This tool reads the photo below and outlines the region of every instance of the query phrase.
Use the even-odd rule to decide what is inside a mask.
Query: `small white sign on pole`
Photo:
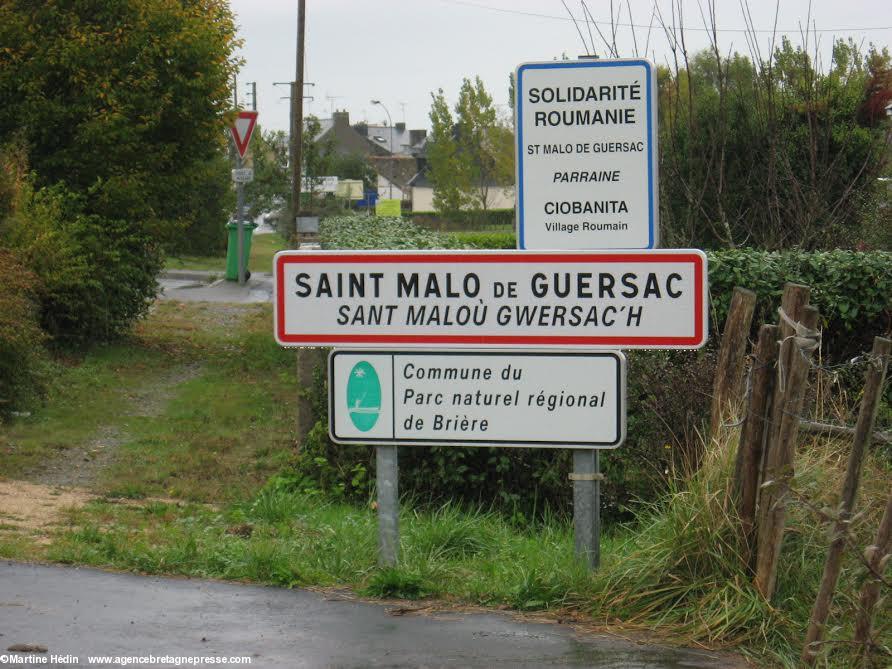
[[[621,352],[570,352],[402,351],[337,349],[329,356],[329,431],[336,443],[419,445],[521,446],[545,448],[616,448],[625,437],[625,358]]]
[[[559,61],[521,64],[517,69],[515,104],[518,249],[651,249],[659,247],[659,233],[656,69],[648,60],[636,59]]]
[[[253,168],[236,168],[232,170],[232,180],[236,183],[248,183],[254,180],[254,173]]]

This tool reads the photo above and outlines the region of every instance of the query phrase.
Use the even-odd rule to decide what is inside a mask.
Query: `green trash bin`
[[[234,222],[229,222],[226,227],[228,231],[228,242],[225,279],[232,281],[238,281],[238,224]],[[246,279],[250,277],[250,273],[248,270],[248,262],[250,255],[252,235],[253,231],[258,225],[250,222],[243,223],[244,235],[244,242],[243,253]]]

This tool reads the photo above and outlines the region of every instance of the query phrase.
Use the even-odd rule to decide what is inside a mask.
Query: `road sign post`
[[[600,472],[599,451],[594,449],[578,450],[573,452],[573,470],[570,476],[573,486],[574,548],[577,556],[586,562],[590,568],[595,569],[600,565],[600,483],[603,478]]]
[[[379,565],[393,567],[398,563],[399,553],[399,507],[398,484],[398,451],[396,445],[377,445],[376,450],[376,478],[379,527]]]
[[[253,111],[240,111],[234,124],[230,129],[236,149],[236,168],[233,172],[233,179],[236,183],[237,197],[237,249],[238,283],[244,285],[246,278],[246,271],[244,253],[245,242],[244,235],[244,183],[253,179],[253,170],[250,170],[251,179],[247,178],[248,171],[242,167],[242,162],[246,154],[259,112]]]

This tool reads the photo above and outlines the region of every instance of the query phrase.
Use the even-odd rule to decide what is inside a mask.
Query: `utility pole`
[[[257,84],[255,80],[255,82],[247,82],[246,85],[250,87],[251,92],[252,108],[253,112],[257,110],[257,97],[256,88]]]
[[[298,0],[296,71],[295,81],[291,85],[291,149],[290,154],[292,178],[292,220],[296,226],[296,219],[300,211],[303,116],[304,66],[305,32],[305,0]],[[317,362],[321,362],[321,349],[301,348],[297,354],[297,375],[298,385],[304,389],[311,389]],[[312,405],[307,395],[298,398],[297,425],[297,436],[301,441],[312,428],[314,419]]]
[[[290,154],[292,178],[292,221],[300,214],[302,142],[303,120],[304,56],[305,42],[305,0],[298,0],[297,35],[296,64],[296,74],[291,91],[292,103],[291,126],[291,150]]]

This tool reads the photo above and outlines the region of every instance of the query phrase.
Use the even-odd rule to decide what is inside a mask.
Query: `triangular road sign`
[[[234,125],[230,129],[233,138],[240,157],[244,158],[255,126],[258,115],[258,111],[240,111],[237,117]]]

